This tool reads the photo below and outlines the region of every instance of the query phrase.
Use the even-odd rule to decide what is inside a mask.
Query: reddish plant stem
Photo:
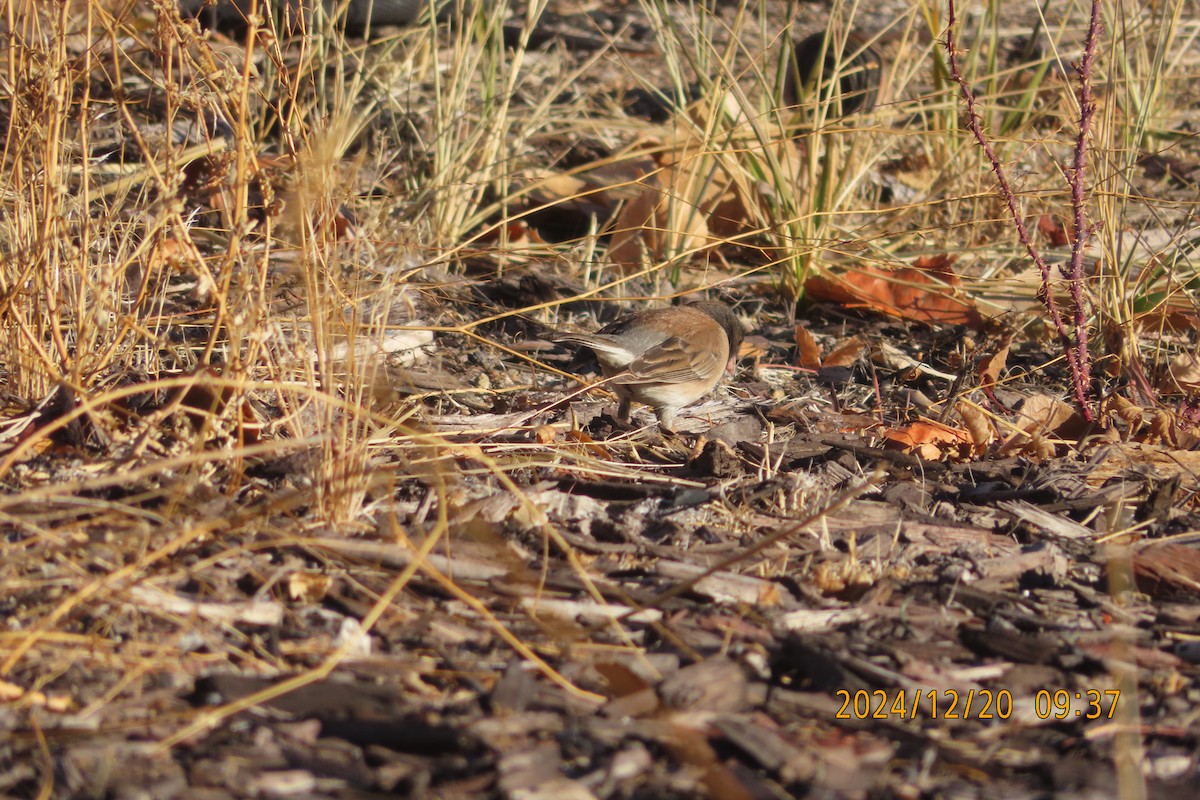
[[[1062,346],[1071,371],[1073,391],[1078,408],[1087,421],[1095,420],[1091,400],[1091,373],[1083,279],[1083,253],[1091,232],[1086,220],[1085,172],[1086,142],[1095,108],[1090,85],[1091,69],[1101,26],[1099,0],[1093,0],[1091,21],[1083,59],[1079,67],[1081,117],[1072,172],[1068,177],[1074,215],[1075,239],[1068,267],[1059,270],[1068,283],[1073,306],[1072,324],[1073,334],[1058,306],[1053,293],[1053,272],[1033,240],[1022,218],[1016,197],[1003,166],[983,129],[975,95],[962,74],[955,35],[957,20],[954,0],[948,0],[948,21],[944,45],[947,52],[950,75],[959,88],[967,109],[967,125],[988,159],[1020,241],[1041,275],[1042,282],[1038,293]]]
[[[1070,260],[1065,268],[1060,266],[1060,272],[1067,281],[1074,310],[1074,353],[1073,370],[1078,369],[1075,382],[1076,400],[1087,415],[1090,410],[1091,367],[1088,346],[1088,335],[1084,289],[1084,255],[1094,230],[1086,219],[1086,151],[1096,107],[1093,96],[1091,83],[1095,54],[1102,29],[1100,0],[1093,0],[1083,55],[1077,69],[1079,80],[1078,100],[1080,109],[1079,126],[1071,173],[1068,177],[1071,193],[1074,233]]]

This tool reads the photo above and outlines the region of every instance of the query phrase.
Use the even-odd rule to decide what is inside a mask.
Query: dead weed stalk
[[[1096,108],[1092,88],[1094,59],[1102,28],[1100,0],[1092,0],[1091,15],[1082,58],[1076,69],[1079,79],[1078,101],[1079,107],[1078,126],[1071,168],[1063,170],[1071,195],[1073,235],[1070,260],[1058,270],[1066,283],[1071,305],[1068,313],[1062,312],[1055,297],[1055,281],[1053,272],[1024,222],[1017,197],[1007,176],[1006,170],[983,127],[974,92],[961,70],[956,36],[957,20],[954,0],[948,0],[948,17],[945,42],[951,77],[957,83],[966,106],[967,125],[989,161],[1011,221],[1025,250],[1040,272],[1042,281],[1038,296],[1044,305],[1070,368],[1075,402],[1082,416],[1089,422],[1095,419],[1095,391],[1092,383],[1090,354],[1088,344],[1088,318],[1092,306],[1085,293],[1084,257],[1095,227],[1087,221],[1087,149]]]

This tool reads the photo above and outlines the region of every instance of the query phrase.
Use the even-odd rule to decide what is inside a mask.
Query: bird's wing
[[[634,356],[629,347],[602,335],[596,334],[557,333],[545,338],[556,343],[567,344],[588,347],[598,354],[609,354],[617,358],[623,358],[626,363],[632,360]]]
[[[718,351],[706,342],[686,341],[678,337],[671,337],[647,350],[640,356],[632,360],[622,375],[614,377],[614,382],[625,384],[640,384],[659,383],[663,384],[682,383],[704,379],[723,368]]]

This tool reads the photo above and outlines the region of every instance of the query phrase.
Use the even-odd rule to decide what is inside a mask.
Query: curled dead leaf
[[[963,421],[972,443],[972,448],[975,455],[982,454],[995,436],[993,428],[986,414],[976,406],[961,399],[956,405],[955,409]]]
[[[797,348],[797,359],[800,366],[807,369],[819,369],[822,365],[820,349],[814,337],[802,323],[796,323],[794,330],[794,338]]]
[[[1013,339],[1013,335],[1009,333],[1003,339],[1001,343],[994,353],[983,358],[979,364],[979,379],[981,387],[993,388],[998,384],[1001,372],[1006,368],[1008,356]]]
[[[1132,434],[1137,432],[1144,423],[1146,409],[1132,402],[1121,395],[1114,394],[1106,398],[1103,404],[1104,413],[1115,417],[1128,425]]]
[[[725,95],[726,106],[717,112],[705,100],[677,119],[668,142],[655,140],[640,143],[640,150],[653,149],[657,168],[637,180],[642,190],[622,208],[615,223],[608,253],[610,260],[627,271],[641,268],[645,257],[660,263],[694,255],[716,246],[740,232],[767,226],[770,202],[759,181],[743,167],[747,156],[768,159],[781,165],[782,174],[797,174],[801,160],[795,140],[782,132],[762,143],[762,119],[755,123]],[[729,127],[722,132],[726,146],[715,151],[712,146],[711,115],[718,112]]]

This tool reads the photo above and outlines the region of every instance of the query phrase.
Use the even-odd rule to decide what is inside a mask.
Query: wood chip
[[[701,579],[693,586],[693,590],[718,602],[731,603],[741,603],[758,606],[794,605],[796,599],[780,584],[755,577],[725,572],[718,572]],[[681,580],[690,580],[704,573],[707,568],[701,565],[663,560],[657,566],[657,571],[664,577]]]
[[[284,607],[275,601],[251,601],[244,603],[223,603],[199,601],[175,595],[149,585],[140,585],[129,588],[130,597],[139,605],[167,613],[189,617],[193,616],[225,624],[243,624],[265,626],[279,625],[283,619]]]

